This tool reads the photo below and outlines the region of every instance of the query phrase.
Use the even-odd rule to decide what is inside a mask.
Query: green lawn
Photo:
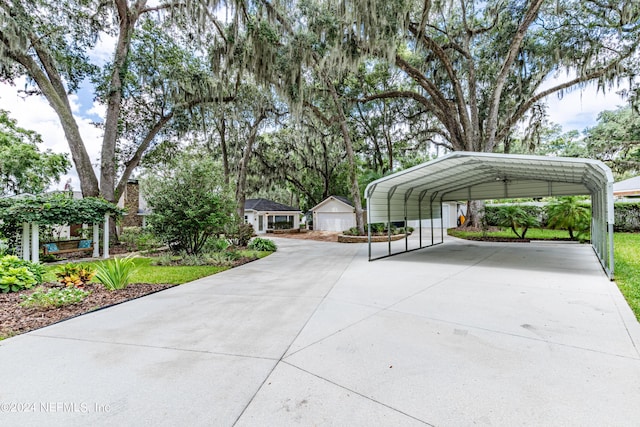
[[[614,233],[615,281],[639,321],[640,321],[640,233]],[[535,239],[550,239],[559,237],[568,238],[568,232],[560,230],[530,229],[525,237]],[[461,238],[482,236],[482,232],[452,230],[449,230],[449,235]],[[502,231],[494,232],[488,232],[486,236],[501,237],[515,237],[512,231],[507,229]]]
[[[556,230],[548,229],[532,228],[527,231],[525,237],[528,239],[539,240],[559,238],[569,238],[568,232],[564,230]],[[448,230],[448,234],[459,238],[476,237],[482,236],[482,232],[472,231],[462,231],[455,229]],[[492,237],[518,238],[509,228],[505,228],[500,231],[491,231],[486,233],[487,236]]]
[[[640,233],[614,233],[614,240],[615,272],[615,280],[619,288],[639,321],[640,321]]]
[[[138,258],[133,258],[137,268],[131,280],[132,283],[175,284],[180,284],[192,281],[197,279],[215,274],[230,268],[228,267],[204,266],[159,266],[151,265],[152,258],[142,257]],[[47,266],[47,273],[44,279],[46,281],[56,281],[54,273],[57,269],[58,265]],[[239,251],[244,256],[256,256],[261,259],[272,252],[246,251]],[[94,261],[86,264],[94,265],[105,261]]]

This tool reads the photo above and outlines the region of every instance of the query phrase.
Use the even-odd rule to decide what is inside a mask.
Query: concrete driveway
[[[0,385],[0,424],[13,426],[158,425],[176,426],[397,425],[638,425],[640,421],[640,327],[614,284],[607,280],[589,246],[573,244],[487,244],[448,239],[443,245],[369,263],[366,259],[366,246],[278,239],[279,251],[268,258],[201,280],[0,342],[0,365],[4,368]]]

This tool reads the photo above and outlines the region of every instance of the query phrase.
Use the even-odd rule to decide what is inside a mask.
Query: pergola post
[[[93,252],[92,256],[95,258],[99,258],[99,224],[94,222],[93,227]]]
[[[22,259],[26,260],[30,260],[30,243],[29,245],[30,239],[29,232],[30,228],[30,224],[26,222],[23,223],[22,236]]]
[[[37,223],[32,223],[31,226],[32,230],[31,237],[31,261],[35,263],[39,263],[39,228]]]
[[[109,232],[109,214],[105,214],[104,226],[103,233],[103,258],[108,260],[109,256],[109,239],[110,241]]]

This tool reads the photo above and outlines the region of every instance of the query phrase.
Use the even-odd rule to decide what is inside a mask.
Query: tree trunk
[[[254,144],[257,137],[259,125],[266,117],[266,113],[263,111],[251,127],[249,136],[243,154],[243,156],[238,166],[238,175],[236,189],[237,212],[241,221],[244,220],[245,205],[246,197],[246,185],[248,164],[250,160]]]
[[[360,234],[364,234],[364,223],[363,212],[356,167],[355,156],[345,114],[338,94],[334,85],[326,75],[323,75],[326,85],[330,92],[338,114],[339,123],[345,146],[349,168],[349,176],[351,183],[351,194],[354,204],[356,216],[356,225]]]
[[[134,8],[129,8],[126,0],[117,0],[116,4],[119,20],[119,29],[118,38],[114,55],[113,68],[107,94],[107,105],[101,154],[100,189],[101,195],[108,201],[117,203],[115,191],[116,179],[116,144],[118,137],[118,124],[120,117],[123,83],[122,79],[126,71],[126,61],[128,56],[132,34],[140,12],[144,7],[147,1],[143,0],[136,2]]]
[[[482,213],[484,206],[484,202],[477,200],[467,201],[467,213],[465,222],[463,227],[467,227],[480,228],[482,225]]]

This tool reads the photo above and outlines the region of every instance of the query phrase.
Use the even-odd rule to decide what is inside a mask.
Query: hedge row
[[[640,232],[640,202],[636,203],[625,203],[621,202],[614,204],[614,216],[615,220],[614,229],[615,231],[630,232]]]
[[[614,204],[614,220],[615,218],[614,230],[624,232],[640,232],[640,202],[634,203],[619,202]],[[497,219],[501,210],[505,208],[505,206],[486,205],[484,209],[484,222],[490,226],[497,226],[498,222]],[[524,205],[519,206],[529,214],[537,217],[542,227],[547,227],[548,216],[544,206],[535,206]]]

